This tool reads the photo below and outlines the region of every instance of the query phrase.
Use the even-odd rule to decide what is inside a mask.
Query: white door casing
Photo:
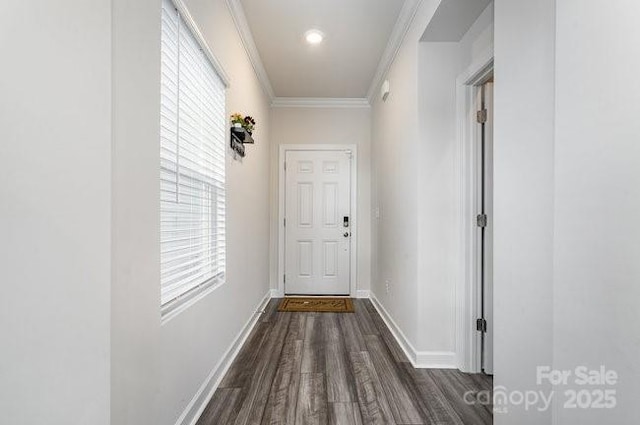
[[[456,365],[461,371],[469,373],[478,373],[482,371],[482,333],[476,330],[476,319],[482,316],[481,294],[480,269],[478,252],[480,244],[476,218],[478,211],[478,159],[481,133],[477,122],[478,96],[483,84],[490,80],[493,70],[493,47],[477,55],[478,59],[459,75],[456,81],[457,90],[457,119],[458,123],[456,157],[456,166],[457,186],[459,190],[457,219],[458,247],[458,271],[456,285]],[[488,219],[489,227],[493,227],[493,216]],[[493,322],[488,326],[493,332]]]
[[[279,294],[296,295],[353,295],[355,291],[355,205],[354,175],[355,147],[328,145],[316,149],[312,146],[287,145],[281,148],[280,205],[282,222],[280,229],[280,262],[282,278]]]
[[[493,340],[494,328],[493,305],[493,233],[494,226],[493,203],[493,125],[494,121],[493,106],[493,83],[486,83],[484,87],[484,106],[487,111],[487,121],[484,128],[485,138],[485,211],[488,217],[487,226],[485,229],[485,253],[484,258],[485,262],[484,273],[484,315],[487,322],[487,329],[485,333],[484,354],[483,368],[485,373],[489,374],[493,374]]]

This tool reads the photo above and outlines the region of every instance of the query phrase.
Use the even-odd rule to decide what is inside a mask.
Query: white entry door
[[[305,151],[287,150],[285,156],[285,272],[284,281],[286,294],[327,295],[350,295],[350,269],[352,221],[350,208],[351,202],[351,151],[344,150],[330,151]]]

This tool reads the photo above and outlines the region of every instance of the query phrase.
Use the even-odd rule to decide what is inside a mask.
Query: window
[[[183,17],[170,1],[163,0],[161,46],[161,76],[160,187],[161,303],[164,308],[179,299],[189,299],[188,294],[200,293],[199,289],[224,281],[225,271],[225,137],[226,133],[225,84]]]

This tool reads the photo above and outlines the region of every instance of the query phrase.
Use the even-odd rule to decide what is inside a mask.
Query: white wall
[[[553,172],[554,78],[555,40],[554,34],[555,0],[546,0],[537,2],[497,0],[495,6],[495,81],[494,166],[494,345],[495,385],[501,385],[510,390],[549,390],[544,386],[537,386],[535,373],[537,365],[550,365],[552,360],[552,334],[553,306],[552,302],[553,256]],[[495,424],[537,424],[550,423],[550,412],[524,411],[523,407],[511,406],[507,416],[495,415]]]
[[[372,207],[379,210],[379,217],[375,219],[373,227],[372,284],[372,293],[386,310],[408,340],[415,346],[418,339],[418,231],[418,212],[417,182],[419,159],[416,149],[420,142],[418,108],[418,41],[440,1],[434,0],[424,0],[386,77],[390,82],[390,93],[385,103],[376,95],[372,107]]]
[[[429,43],[419,44],[419,80],[418,91],[420,95],[418,109],[421,135],[416,147],[419,159],[417,196],[418,202],[418,296],[419,303],[418,318],[419,331],[416,344],[421,350],[451,352],[455,350],[454,330],[455,326],[454,305],[454,286],[456,250],[455,237],[457,190],[455,184],[456,120],[456,77],[459,72],[460,53],[458,43]]]
[[[231,85],[227,93],[227,112],[240,112],[251,115],[259,122],[254,135],[256,145],[247,146],[247,156],[241,161],[234,161],[229,153],[227,157],[227,282],[163,325],[160,316],[158,216],[159,190],[158,180],[159,148],[159,72],[160,0],[114,0],[114,255],[112,307],[112,406],[113,424],[150,424],[165,425],[174,424],[221,359],[243,326],[255,313],[255,308],[269,290],[269,105],[241,43],[224,0],[188,0],[187,5],[213,51],[230,77]]]
[[[457,252],[456,229],[457,220],[456,131],[456,80],[459,74],[481,55],[493,47],[493,7],[491,3],[461,39],[448,42],[419,42],[440,1],[423,1],[387,76],[392,90],[386,102],[376,99],[373,108],[373,156],[374,208],[380,207],[381,217],[374,222],[374,242],[372,291],[410,342],[422,365],[443,364],[442,354],[448,364],[453,365],[455,346],[455,285]],[[391,285],[388,295],[386,289],[387,281]]]
[[[551,390],[550,386],[535,385],[535,368],[546,364],[556,369],[573,371],[578,365],[596,369],[602,365],[618,373],[619,383],[611,388],[617,391],[616,409],[564,409],[566,388],[593,390],[593,387],[572,385],[555,387],[556,395],[553,411],[542,413],[510,407],[508,415],[495,417],[495,423],[549,424],[624,424],[634,422],[640,389],[637,364],[640,348],[637,332],[640,269],[638,263],[640,229],[637,219],[640,209],[635,189],[639,184],[638,110],[640,61],[631,53],[640,42],[640,33],[637,26],[640,10],[634,1],[616,1],[601,5],[576,1],[550,2],[498,1],[496,5],[496,257],[496,383],[512,390]],[[535,218],[534,225],[522,225],[522,217]]]
[[[535,373],[537,365],[551,365],[552,359],[553,281],[553,263],[554,119],[555,1],[496,0],[495,5],[495,81],[494,164],[494,343],[495,385],[501,385],[510,390],[549,390],[544,386],[536,386]],[[524,407],[510,406],[508,415],[495,415],[495,424],[550,424],[550,412],[524,411]]]
[[[157,406],[159,402],[159,350],[160,328],[158,307],[160,274],[159,259],[158,167],[159,113],[160,59],[159,38],[160,0],[146,0],[138,2],[113,1],[113,197],[112,201],[113,223],[112,240],[113,244],[111,326],[111,411],[112,423],[120,425],[160,423],[160,416]]]
[[[419,332],[417,346],[421,351],[454,353],[455,349],[455,288],[458,275],[458,212],[459,192],[457,138],[458,121],[456,106],[457,77],[493,48],[493,6],[491,2],[466,32],[460,40],[445,42],[423,42],[419,44],[419,100],[418,107],[420,130],[418,181],[419,217],[418,245],[419,311]]]
[[[111,91],[110,0],[89,1],[59,1],[4,2],[0,18],[0,50],[3,58],[0,70],[0,235],[0,262],[2,295],[0,300],[0,422],[15,425],[39,424],[66,425],[109,425],[109,329],[110,243]]]
[[[640,8],[635,1],[617,0],[605,5],[574,0],[557,1],[555,160],[554,302],[554,367],[571,370],[581,365],[596,369],[603,365],[619,374],[619,383],[613,387],[617,392],[617,407],[613,409],[562,409],[562,403],[556,403],[555,424],[627,424],[637,422],[637,403],[640,398],[639,368],[640,342],[638,327],[640,320],[640,195],[640,119],[640,83],[640,57],[635,53],[640,45]],[[572,385],[574,389],[592,388]],[[559,387],[555,390],[561,392],[567,388]]]
[[[278,183],[279,159],[279,146],[285,144],[356,144],[358,149],[358,191],[356,199],[357,205],[357,250],[358,256],[356,289],[368,291],[370,287],[371,275],[371,151],[370,147],[371,113],[369,108],[292,108],[272,108],[270,127],[271,131],[270,138],[272,142],[271,153],[271,200],[271,287],[275,289],[278,285],[278,233],[279,229],[278,212],[279,187]]]
[[[640,33],[634,24],[640,11],[634,3],[622,1],[606,6],[548,0],[543,2],[497,1],[495,8],[495,256],[495,385],[511,390],[551,391],[551,386],[536,383],[536,367],[546,365],[565,370],[582,365],[598,368],[601,364],[620,373],[617,410],[564,409],[564,387],[557,387],[553,413],[511,405],[506,414],[495,414],[495,424],[537,424],[630,423],[640,388],[635,360],[640,353],[640,342],[633,327],[639,321],[638,254],[638,216],[640,204],[632,189],[639,185],[638,106],[640,86],[636,83],[640,62],[629,53],[640,43]],[[455,129],[451,124],[455,94],[451,84],[454,70],[459,72],[491,46],[492,26],[486,10],[460,43],[425,43],[415,48],[415,26],[428,22],[433,3],[424,2],[388,75],[392,89],[388,103],[376,102],[373,109],[373,156],[374,206],[391,207],[392,222],[386,222],[384,214],[374,227],[374,263],[372,289],[418,351],[449,350],[453,348],[451,266],[451,228],[453,164]],[[394,267],[414,257],[393,255],[397,251],[417,248],[417,283],[405,282],[384,295],[384,281],[401,275]],[[405,158],[400,173],[391,131],[402,124],[408,140],[413,140],[418,159]],[[418,192],[417,220],[401,210],[400,205],[413,209],[414,190]],[[418,226],[417,242],[401,236],[411,226]],[[411,175],[417,175],[418,187],[410,187]],[[417,311],[412,296],[419,293]],[[414,115],[417,103],[418,125]]]

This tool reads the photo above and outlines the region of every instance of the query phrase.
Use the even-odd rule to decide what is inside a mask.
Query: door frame
[[[466,70],[456,80],[457,113],[456,174],[458,191],[457,214],[457,242],[458,268],[456,282],[455,330],[456,336],[456,367],[465,373],[481,373],[481,335],[475,328],[475,323],[480,313],[480,270],[478,256],[480,245],[475,218],[477,211],[477,199],[478,171],[477,166],[479,133],[476,118],[476,100],[479,88],[488,80],[494,70],[493,48],[486,51]]]
[[[352,155],[350,179],[351,180],[350,195],[351,224],[350,229],[351,234],[350,241],[350,287],[349,295],[355,298],[357,294],[357,261],[358,257],[357,248],[358,229],[357,210],[357,174],[358,158],[357,145],[353,144],[283,144],[279,146],[278,177],[278,244],[277,297],[283,297],[285,293],[285,284],[284,280],[285,264],[285,229],[284,222],[286,206],[285,199],[286,188],[285,173],[285,165],[286,153],[289,151],[351,151]]]

